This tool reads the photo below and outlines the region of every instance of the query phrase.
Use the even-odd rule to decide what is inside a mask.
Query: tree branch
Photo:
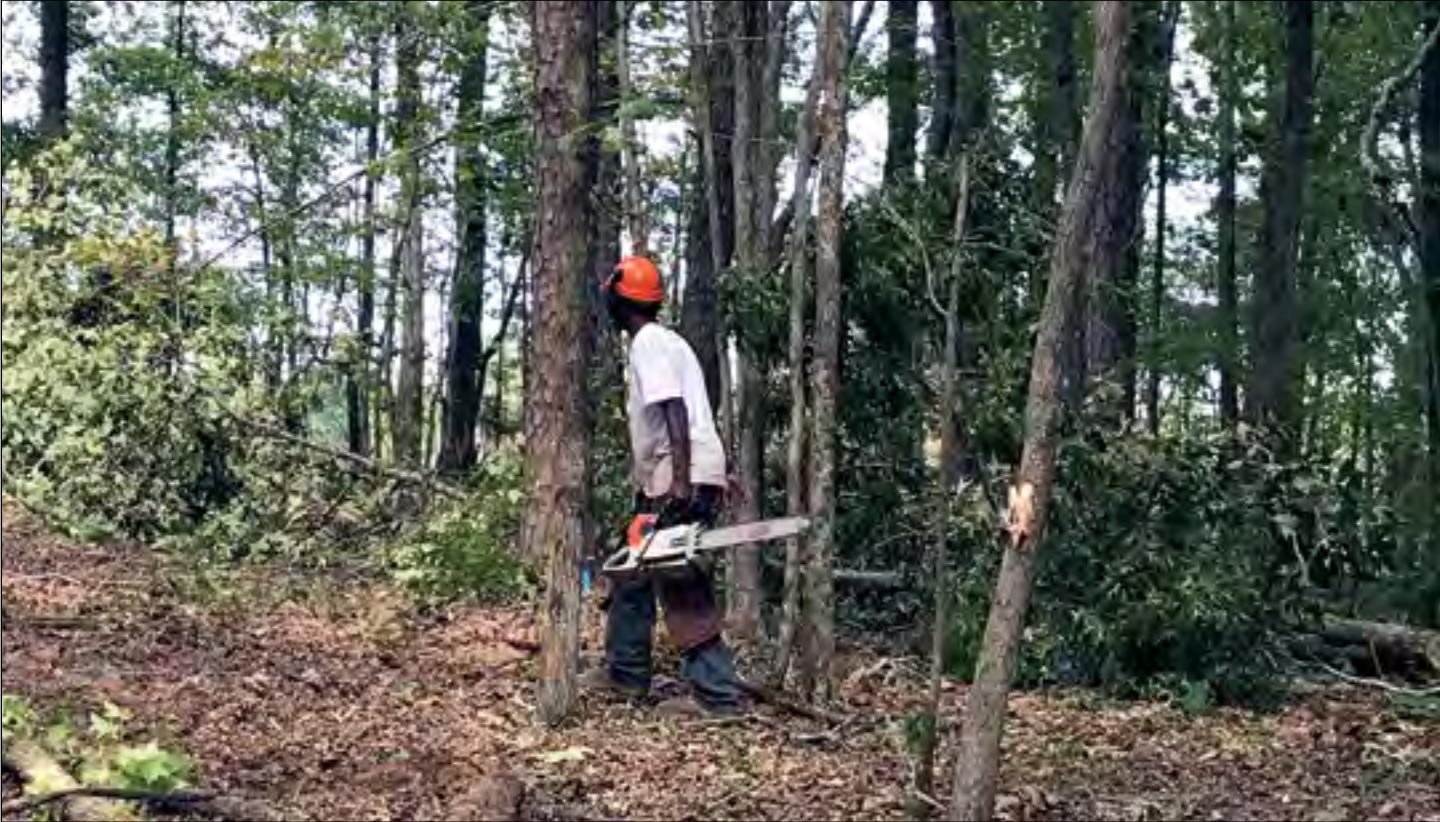
[[[242,426],[268,437],[329,457],[356,465],[374,474],[434,489],[443,495],[457,500],[464,499],[466,494],[460,489],[428,475],[382,465],[373,460],[348,451],[334,448],[294,435],[283,429],[263,422],[244,418],[227,411],[229,416]]]
[[[1410,60],[1397,74],[1389,78],[1382,84],[1379,96],[1371,109],[1362,140],[1361,163],[1385,215],[1405,231],[1411,244],[1415,243],[1417,234],[1416,229],[1407,209],[1390,199],[1389,185],[1392,178],[1379,155],[1378,144],[1381,120],[1396,96],[1419,72],[1425,60],[1440,39],[1440,26],[1435,26]]]

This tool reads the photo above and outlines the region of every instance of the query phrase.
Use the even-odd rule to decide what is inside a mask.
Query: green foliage
[[[466,500],[440,508],[424,524],[390,548],[387,561],[396,579],[425,601],[438,602],[467,598],[483,601],[505,601],[530,592],[534,584],[525,567],[516,559],[520,524],[525,505],[520,459],[511,452],[490,457],[478,470],[473,492]]]
[[[1079,684],[1103,686],[1120,695],[1168,693],[1189,710],[1260,697],[1265,675],[1274,671],[1274,633],[1308,613],[1306,574],[1341,561],[1354,526],[1341,520],[1321,465],[1275,463],[1255,439],[1218,436],[1157,440],[1124,438],[1102,443],[1070,440],[1062,450],[1059,487],[1053,505],[1019,678],[1028,684]],[[983,630],[995,562],[990,554],[962,572],[949,644],[951,669],[967,674],[972,668]],[[969,532],[995,543],[996,517],[983,511],[969,514]]]
[[[186,756],[163,747],[154,738],[138,743],[130,741],[126,725],[132,718],[130,711],[106,701],[97,712],[91,712],[80,729],[70,714],[61,713],[47,719],[34,710],[25,699],[13,694],[3,694],[4,724],[7,736],[34,737],[69,770],[75,770],[82,785],[165,792],[190,787],[195,768]],[[29,793],[44,793],[56,787],[34,783],[26,786]]]

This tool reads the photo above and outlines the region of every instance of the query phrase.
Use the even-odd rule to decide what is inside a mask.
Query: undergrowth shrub
[[[443,602],[466,598],[492,602],[516,598],[533,590],[533,580],[526,566],[518,560],[518,541],[525,500],[519,455],[505,453],[487,460],[478,471],[474,490],[464,501],[443,503],[423,524],[391,547],[386,558],[395,578],[426,602]]]
[[[1057,684],[1099,686],[1122,696],[1170,694],[1186,704],[1250,701],[1267,696],[1269,675],[1276,671],[1274,634],[1307,614],[1306,579],[1318,569],[1340,562],[1346,541],[1317,466],[1275,462],[1253,438],[1218,435],[1156,440],[1135,436],[1102,443],[1070,440],[1061,448],[1059,474],[1018,676],[1025,685]],[[957,674],[970,675],[981,642],[998,558],[999,512],[987,506],[970,506],[961,527],[980,549],[977,560],[961,566],[948,640],[948,666]],[[989,495],[1000,500],[1002,477]]]

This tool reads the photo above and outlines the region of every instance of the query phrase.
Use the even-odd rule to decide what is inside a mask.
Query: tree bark
[[[809,149],[816,137],[820,88],[824,81],[821,61],[817,60],[809,84],[805,106],[800,113],[793,187],[789,205],[792,221],[788,250],[790,285],[788,360],[790,371],[790,437],[787,447],[786,476],[787,514],[799,516],[807,512],[807,467],[809,416],[806,388],[805,336],[810,274],[809,233],[814,152]],[[802,561],[806,549],[802,535],[787,542],[777,654],[772,679],[777,687],[782,687],[789,668],[800,616]]]
[[[1300,226],[1306,181],[1313,105],[1314,66],[1313,43],[1313,6],[1305,0],[1288,0],[1284,5],[1285,63],[1284,92],[1271,148],[1262,173],[1261,198],[1264,208],[1252,302],[1251,335],[1255,361],[1246,398],[1248,420],[1279,435],[1281,443],[1294,444],[1294,427],[1299,421],[1300,334],[1296,282],[1298,266]]]
[[[400,203],[405,215],[399,247],[400,347],[400,364],[392,413],[393,457],[399,464],[417,468],[422,461],[423,379],[425,355],[423,300],[425,290],[420,165],[415,148],[418,142],[418,117],[421,100],[420,67],[421,49],[414,17],[417,8],[408,2],[400,8],[396,29],[396,68],[397,74],[396,135],[397,147],[402,153]]]
[[[850,8],[849,0],[829,0],[821,6],[820,55],[823,65],[818,124],[821,136],[815,303],[815,350],[812,385],[814,400],[814,429],[811,441],[809,508],[815,522],[808,537],[804,578],[805,643],[799,666],[801,693],[828,699],[832,688],[831,666],[835,649],[833,599],[833,563],[835,534],[838,403],[842,326],[840,284],[840,257],[843,222],[843,192],[846,140],[846,67]]]
[[[1153,338],[1159,340],[1163,325],[1162,311],[1165,290],[1164,283],[1168,173],[1168,121],[1171,87],[1169,75],[1173,60],[1174,40],[1180,9],[1179,0],[1169,0],[1166,5],[1163,38],[1163,56],[1159,63],[1160,71],[1159,92],[1156,98],[1156,233],[1150,294],[1149,314]],[[1152,351],[1152,360],[1148,367],[1146,393],[1147,423],[1152,436],[1159,435],[1161,374],[1159,353]]]
[[[768,18],[767,3],[738,3],[734,11],[739,23],[728,27],[728,40],[734,74],[734,131],[730,149],[733,173],[735,274],[745,278],[763,277],[769,261],[761,222],[767,224],[772,216],[759,213],[760,202],[770,199],[761,194],[762,157],[759,127],[765,97],[765,71]],[[761,519],[763,507],[764,417],[764,386],[756,360],[757,353],[750,340],[739,339],[736,362],[739,385],[738,419],[735,424],[742,500],[736,516],[741,522]],[[758,634],[761,603],[759,545],[736,546],[731,553],[727,623],[733,638],[746,642]]]
[[[373,327],[375,307],[374,292],[376,280],[375,252],[376,230],[376,199],[377,175],[372,167],[379,155],[381,36],[373,33],[368,39],[369,74],[368,79],[368,113],[365,127],[366,135],[365,160],[367,167],[362,197],[361,271],[357,284],[357,307],[356,328],[358,354],[347,381],[348,446],[353,453],[364,456],[370,453],[372,438],[370,420],[371,392],[374,381],[371,359],[374,353]]]
[[[1220,370],[1220,413],[1223,424],[1229,429],[1234,429],[1240,415],[1237,360],[1239,349],[1238,331],[1239,319],[1236,262],[1236,172],[1237,166],[1236,107],[1239,91],[1235,61],[1236,39],[1235,3],[1218,3],[1221,14],[1221,55],[1218,68],[1219,124],[1219,191],[1216,208],[1218,251],[1217,293],[1220,325],[1218,358]]]
[[[1039,324],[1029,384],[1023,453],[1010,489],[1006,544],[962,729],[951,817],[961,819],[989,819],[993,813],[1006,700],[1015,669],[1054,480],[1063,408],[1062,389],[1069,375],[1063,372],[1074,361],[1062,355],[1071,329],[1081,318],[1084,273],[1095,268],[1097,259],[1115,259],[1126,241],[1130,201],[1125,161],[1130,106],[1134,8],[1122,0],[1103,0],[1097,4],[1095,68],[1082,147],[1067,194],[1051,260],[1051,278]]]
[[[948,585],[947,554],[954,500],[962,474],[963,446],[961,420],[961,367],[962,330],[961,317],[963,288],[964,246],[970,201],[970,155],[964,153],[959,161],[956,208],[951,239],[952,257],[945,317],[939,412],[941,438],[932,551],[931,581],[933,600],[931,664],[925,723],[919,745],[916,784],[918,791],[928,796],[934,795],[934,760],[939,738],[939,710],[948,618],[948,603],[952,593]],[[928,816],[929,806],[917,807],[917,815]]]
[[[632,253],[638,255],[649,255],[649,223],[641,189],[638,156],[639,147],[628,105],[632,92],[628,43],[629,15],[630,4],[625,0],[615,0],[617,18],[615,63],[619,97],[618,116],[621,135],[621,158],[624,174],[624,200]]]
[[[1119,384],[1120,401],[1107,403],[1107,417],[1115,424],[1133,417],[1135,392],[1136,298],[1140,268],[1140,248],[1143,243],[1142,196],[1148,163],[1147,148],[1142,126],[1144,119],[1144,100],[1157,68],[1160,38],[1157,10],[1154,3],[1141,3],[1135,10],[1135,42],[1130,48],[1135,57],[1130,83],[1135,92],[1128,95],[1128,116],[1117,124],[1114,146],[1121,152],[1125,184],[1117,191],[1124,199],[1121,224],[1116,225],[1124,240],[1112,253],[1101,253],[1088,284],[1086,320],[1081,332],[1084,343],[1083,379],[1075,382],[1080,394],[1072,399],[1078,402],[1088,388],[1087,384],[1108,379]]]
[[[931,117],[928,130],[926,154],[933,161],[942,160],[947,154],[954,117],[957,70],[955,47],[955,23],[951,0],[932,0],[932,17],[933,71],[931,95]]]
[[[526,551],[545,571],[545,588],[540,611],[542,654],[537,708],[541,721],[554,726],[570,714],[577,699],[576,677],[579,645],[580,590],[577,569],[584,547],[589,456],[585,420],[585,392],[590,342],[587,302],[587,240],[590,220],[584,127],[591,104],[591,73],[596,42],[595,8],[591,0],[549,0],[530,3],[535,66],[538,198],[536,220],[535,303],[531,408],[526,435],[527,461],[532,484],[524,531]]]
[[[1039,227],[1052,222],[1072,166],[1079,133],[1079,105],[1076,87],[1076,62],[1074,49],[1076,12],[1074,0],[1052,0],[1041,4],[1044,18],[1039,70],[1035,81],[1039,105],[1034,124],[1031,151],[1034,158],[1031,198],[1031,219],[1038,227],[1033,233],[1036,263],[1029,278],[1028,291],[1030,303],[1038,308],[1044,296],[1043,248],[1048,248],[1050,237]]]
[[[1429,50],[1421,68],[1419,116],[1420,148],[1421,163],[1418,218],[1419,236],[1419,254],[1426,294],[1427,322],[1422,325],[1423,333],[1428,333],[1427,414],[1430,455],[1430,486],[1440,489],[1440,46]],[[1428,28],[1432,32],[1440,23],[1440,0],[1429,0],[1424,8]],[[1437,546],[1432,556],[1440,556],[1440,529],[1432,525],[1432,545]]]
[[[457,102],[455,196],[457,231],[460,241],[450,303],[449,332],[450,348],[446,361],[447,401],[444,408],[441,445],[437,467],[444,473],[457,474],[474,466],[476,458],[476,430],[483,387],[480,381],[479,362],[482,355],[482,324],[484,313],[486,230],[486,170],[481,143],[483,104],[486,83],[490,3],[485,0],[468,0],[464,14],[467,58],[460,79]]]
[[[883,174],[884,181],[890,185],[913,180],[916,158],[916,136],[919,124],[919,76],[916,52],[918,17],[918,0],[892,0],[889,5],[886,21],[888,48],[886,63],[887,127],[888,136]]]
[[[690,71],[691,101],[700,142],[701,162],[698,169],[701,175],[697,192],[703,192],[709,254],[708,265],[693,266],[687,281],[681,324],[683,334],[692,345],[701,364],[711,402],[719,409],[726,405],[721,376],[720,314],[716,284],[729,261],[733,239],[733,185],[729,150],[716,137],[720,134],[733,134],[734,96],[729,49],[707,46],[701,0],[688,0],[686,8],[691,50]]]
[[[48,145],[63,136],[68,119],[68,75],[70,46],[69,39],[69,0],[47,0],[40,3],[41,40],[39,57],[41,73],[39,93],[41,110],[37,130],[42,145]]]
[[[165,152],[165,245],[169,255],[167,265],[170,276],[174,276],[179,251],[177,243],[178,183],[180,160],[180,125],[181,109],[178,84],[173,77],[167,85],[166,98],[168,119]],[[185,0],[179,0],[172,4],[173,11],[171,37],[172,59],[178,64],[183,64],[185,36]]]

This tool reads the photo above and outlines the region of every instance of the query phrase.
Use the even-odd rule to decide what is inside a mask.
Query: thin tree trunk
[[[792,224],[788,253],[790,289],[788,356],[790,371],[790,439],[787,446],[786,479],[787,514],[800,515],[806,513],[807,467],[809,414],[806,394],[805,323],[810,274],[809,236],[810,232],[811,186],[814,154],[808,148],[814,140],[817,130],[819,91],[824,82],[821,62],[817,60],[811,78],[805,106],[800,113],[796,162],[790,205]],[[776,687],[782,687],[788,671],[797,632],[801,598],[801,562],[805,549],[803,536],[787,542],[781,619],[772,680]]]
[[[366,174],[363,190],[363,224],[361,240],[361,275],[357,284],[358,302],[356,325],[359,353],[357,362],[352,365],[347,385],[348,434],[349,448],[353,453],[363,456],[370,453],[372,438],[370,419],[373,378],[374,335],[373,330],[375,306],[376,261],[375,256],[377,175],[373,170]],[[379,154],[381,36],[373,33],[368,39],[369,69],[368,86],[369,96],[366,135],[365,162],[372,170]]]
[[[927,138],[927,155],[933,162],[947,156],[954,115],[957,71],[955,47],[955,23],[951,0],[932,0],[933,54],[933,71],[931,97],[931,116]]]
[[[167,88],[166,95],[168,121],[165,154],[165,245],[169,255],[167,263],[168,270],[173,279],[179,251],[177,244],[178,180],[180,160],[180,124],[181,108],[177,83],[172,79]],[[178,65],[185,60],[184,47],[185,25],[185,0],[179,0],[172,5],[174,12],[172,19],[171,45],[173,58]]]
[[[821,6],[820,59],[824,64],[818,121],[821,136],[815,308],[815,352],[813,369],[814,431],[811,441],[809,508],[815,522],[806,544],[804,583],[805,644],[799,666],[801,693],[828,699],[832,688],[831,669],[835,646],[833,600],[833,563],[835,534],[838,407],[841,338],[840,251],[843,217],[843,188],[845,165],[846,59],[850,9],[849,0],[830,0]]]
[[[1433,47],[1428,52],[1421,69],[1419,116],[1420,147],[1419,254],[1426,293],[1427,322],[1421,325],[1422,333],[1428,334],[1427,353],[1427,414],[1430,455],[1430,485],[1432,489],[1440,488],[1440,47]],[[1424,10],[1430,31],[1440,25],[1440,0],[1428,0]],[[1440,529],[1431,524],[1433,556],[1440,556]]]
[[[756,229],[761,238],[762,252],[768,255],[779,238],[773,236],[778,180],[778,168],[784,152],[779,140],[779,123],[781,112],[780,89],[786,54],[791,0],[774,0],[770,4],[770,14],[765,33],[765,48],[762,75],[762,96],[759,102],[759,170],[757,174],[757,207],[759,223]]]
[[[1051,260],[1051,278],[1039,325],[1031,372],[1022,458],[1010,489],[1006,545],[962,727],[951,819],[989,819],[993,813],[1006,700],[1015,669],[1054,480],[1063,404],[1064,369],[1074,361],[1062,355],[1072,329],[1080,320],[1085,272],[1094,269],[1097,258],[1116,258],[1129,237],[1125,230],[1129,200],[1124,162],[1129,134],[1133,7],[1119,0],[1102,0],[1097,6],[1095,71],[1081,152],[1067,194]]]
[[[486,230],[486,169],[481,144],[483,104],[486,83],[490,4],[487,0],[469,0],[466,6],[467,60],[460,78],[457,104],[455,206],[460,243],[451,295],[449,325],[450,346],[446,362],[447,401],[444,409],[442,442],[437,466],[442,472],[459,473],[472,467],[476,459],[476,428],[483,389],[478,366],[482,351],[481,329],[484,314]]]
[[[1039,227],[1052,223],[1072,167],[1079,136],[1079,105],[1076,80],[1075,37],[1076,3],[1072,0],[1053,0],[1041,4],[1044,17],[1040,72],[1036,80],[1041,109],[1034,123],[1032,153],[1035,157],[1031,200],[1032,220],[1038,227],[1034,232],[1036,262],[1028,283],[1028,300],[1037,310],[1043,300],[1045,285],[1044,252],[1052,238]]]
[[[48,144],[63,136],[68,118],[69,24],[69,0],[47,0],[40,5],[41,43],[39,57],[41,76],[39,93],[41,109],[37,132],[42,144]]]
[[[545,591],[540,609],[542,648],[537,706],[540,720],[552,726],[571,714],[578,696],[576,678],[579,647],[580,595],[577,569],[584,546],[589,458],[585,419],[589,333],[587,246],[590,224],[586,141],[576,138],[591,109],[591,73],[596,45],[595,8],[589,0],[548,0],[530,3],[535,61],[538,198],[536,223],[535,320],[531,398],[532,408],[526,438],[528,471],[533,483],[525,520],[525,550],[545,572]]]
[[[615,62],[619,91],[618,117],[621,135],[621,152],[624,171],[624,200],[632,251],[635,255],[647,255],[649,238],[648,216],[642,196],[638,160],[638,144],[628,106],[632,92],[628,43],[629,15],[630,4],[625,0],[616,0],[618,19]]]
[[[1222,421],[1229,430],[1234,428],[1240,417],[1237,358],[1239,349],[1236,256],[1236,104],[1239,92],[1235,62],[1236,40],[1235,3],[1220,2],[1222,51],[1219,68],[1219,192],[1216,208],[1218,227],[1218,263],[1217,290],[1220,326],[1218,359],[1220,364],[1220,413]]]
[[[916,136],[919,124],[919,76],[916,50],[918,19],[917,0],[891,0],[886,19],[888,46],[886,63],[887,130],[888,134],[883,179],[892,185],[913,180],[916,158]]]
[[[681,325],[701,364],[711,401],[718,409],[726,406],[721,375],[720,319],[716,282],[728,263],[731,237],[726,230],[731,212],[732,187],[729,151],[718,147],[716,134],[733,132],[733,87],[729,79],[730,71],[728,49],[716,48],[708,49],[700,0],[688,0],[686,7],[691,50],[690,71],[692,106],[700,139],[701,162],[698,169],[701,174],[697,194],[703,192],[710,254],[708,264],[693,267],[688,278]]]
[[[1170,0],[1166,6],[1164,38],[1164,55],[1160,65],[1160,89],[1156,104],[1156,191],[1157,195],[1156,232],[1150,296],[1149,312],[1153,339],[1159,340],[1163,324],[1162,311],[1165,290],[1164,281],[1168,175],[1168,117],[1170,106],[1170,70],[1173,59],[1174,40],[1180,9],[1179,0]],[[1151,435],[1159,435],[1161,373],[1159,352],[1152,351],[1152,360],[1148,368],[1146,394],[1147,421]]]
[[[425,287],[419,159],[414,150],[418,142],[417,119],[421,97],[419,68],[421,52],[412,17],[416,9],[408,3],[402,7],[396,33],[397,101],[396,111],[398,148],[403,152],[400,201],[406,217],[400,247],[399,285],[402,301],[400,313],[400,364],[393,411],[393,459],[402,466],[418,467],[422,459],[423,380],[425,353],[423,301]]]
[[[926,715],[917,757],[916,789],[926,796],[934,796],[934,761],[939,738],[939,713],[950,590],[948,586],[947,545],[949,541],[954,498],[958,490],[962,467],[961,390],[962,310],[964,247],[970,201],[970,155],[962,154],[959,162],[956,207],[951,240],[952,257],[946,310],[939,413],[941,436],[936,512],[932,537],[932,579],[933,605],[931,665]],[[914,805],[915,816],[928,817],[929,807],[922,802]]]
[[[769,223],[770,215],[759,214],[761,161],[759,134],[761,108],[765,97],[764,78],[768,10],[765,3],[739,3],[735,10],[739,24],[728,27],[729,45],[734,73],[735,109],[733,137],[730,148],[733,173],[735,232],[735,274],[749,279],[762,276],[768,260],[760,223]],[[735,366],[739,379],[739,415],[734,431],[737,440],[742,501],[736,514],[739,522],[761,519],[763,498],[764,390],[751,341],[740,339]],[[731,556],[728,626],[734,639],[743,642],[753,639],[758,632],[760,612],[760,545],[736,546]]]
[[[1279,435],[1282,443],[1294,444],[1294,426],[1299,420],[1300,336],[1296,282],[1302,209],[1306,184],[1313,103],[1314,70],[1313,39],[1313,6],[1306,0],[1287,0],[1283,6],[1285,43],[1284,93],[1261,183],[1264,210],[1255,280],[1251,329],[1255,361],[1247,398],[1247,418]]]

